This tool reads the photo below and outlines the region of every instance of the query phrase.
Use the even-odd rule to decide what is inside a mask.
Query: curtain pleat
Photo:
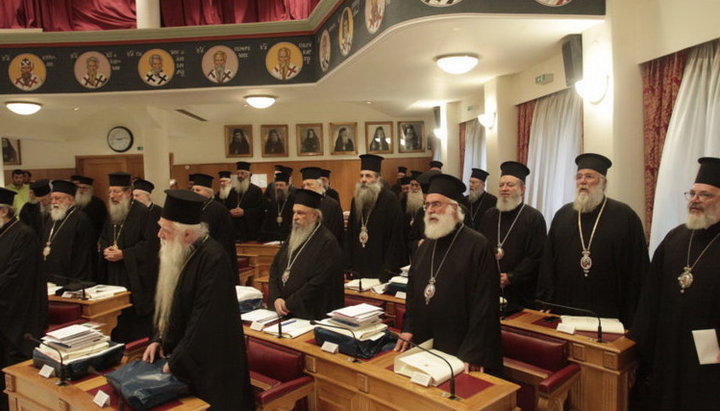
[[[518,111],[517,147],[517,161],[526,165],[528,157],[528,149],[533,115],[536,103],[536,100],[517,105]]]

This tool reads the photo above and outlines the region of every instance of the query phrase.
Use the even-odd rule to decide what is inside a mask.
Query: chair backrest
[[[510,328],[506,327],[502,327],[502,347],[504,356],[510,358],[517,360],[554,372],[559,370],[567,365],[568,351],[568,346],[566,341],[533,333]]]
[[[295,379],[304,375],[304,356],[302,353],[280,346],[250,337],[248,337],[246,348],[248,360],[249,369],[256,372],[280,381],[285,382]]]
[[[406,306],[402,304],[396,304],[395,307],[395,316],[394,327],[400,330],[402,330],[404,319],[405,314],[406,310]]]
[[[383,301],[355,296],[346,294],[344,297],[344,302],[346,307],[348,306],[360,304],[364,303],[375,306],[383,307]]]
[[[48,302],[48,323],[52,325],[68,323],[80,319],[82,315],[82,307],[78,304],[72,304],[56,302]]]

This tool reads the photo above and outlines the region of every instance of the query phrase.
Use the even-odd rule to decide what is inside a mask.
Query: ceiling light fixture
[[[479,58],[477,54],[462,53],[460,54],[450,54],[438,56],[435,59],[436,64],[444,71],[451,74],[463,74],[471,70],[478,64]]]
[[[247,103],[251,106],[255,108],[262,109],[268,108],[274,104],[276,100],[276,96],[264,95],[250,95],[244,97]]]
[[[42,108],[42,104],[31,102],[26,102],[13,101],[9,102],[4,103],[8,109],[13,112],[20,115],[31,115],[37,113]]]

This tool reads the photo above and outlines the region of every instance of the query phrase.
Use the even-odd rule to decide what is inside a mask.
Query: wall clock
[[[131,148],[134,140],[132,132],[128,128],[120,126],[111,128],[107,135],[107,144],[113,151],[118,152],[125,152]]]

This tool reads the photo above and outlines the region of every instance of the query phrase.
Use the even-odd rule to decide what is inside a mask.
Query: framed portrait
[[[323,155],[323,128],[321,123],[314,123],[312,124],[297,124],[296,127],[297,151],[298,156],[308,156]]]
[[[366,122],[365,125],[366,152],[369,154],[374,154],[393,153],[393,126],[392,122]]]
[[[334,155],[353,154],[357,154],[357,123],[353,122],[346,122],[344,123],[330,123],[330,136],[332,144],[332,148],[331,153]]]
[[[2,151],[3,161],[4,165],[21,165],[21,155],[20,140],[6,137],[2,137]]]
[[[261,125],[261,132],[262,154],[263,157],[288,157],[288,125]]]
[[[398,122],[399,152],[401,153],[420,152],[424,151],[424,121],[403,121]]]
[[[225,125],[225,139],[226,157],[252,157],[253,153],[252,138],[252,125]]]

